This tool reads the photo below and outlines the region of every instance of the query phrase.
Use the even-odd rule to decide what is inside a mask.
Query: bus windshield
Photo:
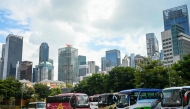
[[[162,106],[168,106],[166,107],[171,106],[182,106],[182,98],[180,93],[180,89],[172,89],[168,90],[163,90]]]
[[[123,108],[129,105],[129,102],[127,98],[127,95],[122,94],[124,95],[119,95],[117,102],[117,107],[119,108]]]
[[[87,105],[85,106],[89,105],[89,100],[87,95],[77,95],[77,104],[78,106],[82,106]]]
[[[40,108],[46,108],[46,104],[44,103],[37,103],[37,106],[35,107]]]

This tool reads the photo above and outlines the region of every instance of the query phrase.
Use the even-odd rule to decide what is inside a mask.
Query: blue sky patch
[[[9,12],[4,10],[0,10],[0,30],[3,30],[4,31],[10,28],[13,29],[23,29],[25,31],[29,30],[29,25],[23,25],[19,24],[18,25],[19,21],[13,20],[5,17],[10,15],[10,13]],[[29,23],[29,20],[28,21]]]

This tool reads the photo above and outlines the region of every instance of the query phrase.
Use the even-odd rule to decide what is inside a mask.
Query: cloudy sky
[[[95,61],[97,65],[101,66],[101,57],[105,56],[105,50],[117,49],[121,51],[121,59],[126,54],[130,55],[131,53],[140,54],[146,57],[146,44],[145,37],[146,33],[155,33],[158,40],[160,49],[162,48],[161,43],[161,33],[164,29],[162,12],[163,10],[182,5],[187,4],[188,8],[190,8],[190,4],[189,0],[74,0],[76,1],[68,0],[0,0],[0,54],[2,50],[2,44],[5,43],[6,36],[9,34],[13,34],[25,37],[24,38],[23,53],[23,61],[27,60],[33,62],[33,65],[37,65],[39,58],[39,47],[42,42],[47,42],[50,48],[50,58],[54,60],[55,74],[55,79],[57,79],[58,63],[57,65],[58,57],[58,49],[66,46],[66,44],[71,44],[73,47],[78,49],[79,55],[83,55],[87,56],[87,61]]]

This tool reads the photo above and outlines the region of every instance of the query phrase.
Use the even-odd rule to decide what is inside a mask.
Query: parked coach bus
[[[46,101],[46,109],[90,109],[89,99],[87,94],[81,93],[64,93],[66,94],[61,94],[54,96],[49,96]]]
[[[98,109],[98,106],[99,94],[95,94],[97,95],[89,96],[90,105],[90,109]]]
[[[117,109],[135,109],[133,108],[138,109],[150,109],[151,105],[152,102],[156,100],[161,99],[162,91],[162,89],[145,88],[140,88],[136,89],[132,89],[120,91],[118,95],[119,96],[117,102]]]
[[[116,108],[117,94],[109,93],[103,93],[105,94],[100,94],[99,96],[98,105],[98,109],[115,109]]]
[[[189,109],[190,107],[190,101],[189,103],[190,95],[190,86],[183,86],[181,87],[172,87],[163,89],[163,93],[162,91],[163,94],[161,102],[161,108],[164,109]]]

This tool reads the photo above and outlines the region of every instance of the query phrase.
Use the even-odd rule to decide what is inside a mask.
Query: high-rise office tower
[[[49,61],[49,47],[47,43],[43,42],[40,47],[39,50],[39,63],[46,61]]]
[[[78,77],[83,76],[87,76],[85,75],[90,73],[89,72],[88,68],[89,70],[88,65],[79,65],[79,72]]]
[[[53,59],[49,59],[48,62],[50,62],[53,66]]]
[[[5,49],[5,45],[7,44],[2,44],[2,52],[0,60],[0,79],[3,79],[3,69],[4,61]]]
[[[21,63],[22,59],[22,55],[23,43],[23,37],[15,35],[9,34],[6,39],[5,51],[4,58],[3,73],[3,79],[6,79],[8,77],[15,77],[16,75],[16,66],[17,62]]]
[[[102,57],[101,60],[101,71],[106,71],[106,57]]]
[[[73,84],[73,82],[77,82],[78,81],[77,76],[78,78],[78,70],[79,72],[78,63],[78,49],[73,48],[72,46],[68,44],[67,47],[63,48],[60,48],[58,51],[58,79],[59,81],[63,81],[67,83],[66,84],[70,83]]]
[[[28,80],[32,82],[32,67],[33,63],[29,61],[23,61],[21,62],[20,75],[20,80],[24,80],[22,79]]]
[[[78,64],[81,65],[86,65],[86,56],[79,55],[78,58]]]
[[[159,46],[158,41],[154,33],[149,33],[147,34],[146,35],[146,40],[147,52],[147,56],[153,60],[158,60],[159,58]]]
[[[134,68],[135,66],[135,54],[133,53],[131,53],[130,58],[130,67]]]
[[[95,65],[95,73],[98,73],[100,68],[99,67],[98,65]]]
[[[164,60],[163,51],[164,50],[160,50],[160,60]]]
[[[88,61],[88,66],[89,74],[95,73],[95,61]]]
[[[171,27],[171,29],[163,32],[161,34],[162,43],[164,58],[164,65],[167,66],[165,65],[170,65],[174,63],[175,62],[176,62],[180,59],[179,56],[179,50],[180,52],[179,45],[179,33],[184,33],[184,28],[181,26],[177,24],[173,24]]]
[[[38,72],[38,65],[36,65],[34,69],[33,67],[33,78],[32,76],[33,82],[40,82],[40,80],[38,79],[41,79],[37,77],[41,77],[40,76]]]
[[[120,65],[121,63],[121,57],[120,59],[121,55],[120,57],[120,51],[116,49],[112,50],[106,51],[106,71],[109,71],[113,68]]]
[[[40,78],[38,80],[40,81],[48,79],[46,80],[54,80],[54,67],[50,62],[46,61],[42,62],[38,65],[38,72],[39,76],[36,78]]]
[[[185,30],[185,34],[190,35],[190,31],[189,22],[188,12],[187,5],[183,5],[181,6],[176,7],[169,9],[167,9],[163,11],[164,27],[165,31],[168,30],[172,29],[171,28],[171,25],[174,24],[178,24],[184,28]]]
[[[119,66],[128,67],[130,66],[130,60],[127,54],[126,54],[124,58],[122,60],[122,64]]]

